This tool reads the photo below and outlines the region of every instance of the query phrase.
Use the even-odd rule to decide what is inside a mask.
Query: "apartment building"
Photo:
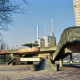
[[[73,0],[74,11],[75,15],[76,26],[80,26],[80,0]]]

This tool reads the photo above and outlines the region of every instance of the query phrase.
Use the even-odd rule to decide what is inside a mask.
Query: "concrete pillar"
[[[6,56],[4,53],[4,61],[5,63]]]
[[[10,55],[13,60],[14,58],[14,56],[12,52],[11,55]]]
[[[70,54],[70,64],[72,64],[72,54]]]
[[[59,59],[60,67],[64,66],[63,65],[63,60],[61,58],[60,61]]]

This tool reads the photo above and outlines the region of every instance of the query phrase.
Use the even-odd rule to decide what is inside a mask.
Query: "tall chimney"
[[[39,29],[38,31],[39,28],[37,24],[37,40],[38,42],[39,34]]]
[[[45,37],[46,35],[46,22],[45,24]]]
[[[52,29],[51,36],[54,36],[53,29],[53,19],[51,17]]]

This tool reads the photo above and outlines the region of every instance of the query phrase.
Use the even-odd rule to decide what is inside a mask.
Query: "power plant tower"
[[[39,38],[39,26],[37,24],[37,42]]]
[[[46,22],[45,24],[45,37],[46,35]]]
[[[52,29],[51,36],[54,36],[53,29],[53,19],[51,17]]]

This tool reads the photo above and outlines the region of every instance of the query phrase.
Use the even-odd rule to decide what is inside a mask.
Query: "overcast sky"
[[[9,26],[9,30],[7,31],[1,31],[4,36],[4,39],[9,46],[10,47],[15,47],[16,45],[21,46],[23,42],[24,43],[34,42],[32,41],[37,40],[37,34],[36,36],[37,30],[36,32],[37,28],[37,23],[39,26],[39,37],[42,38],[43,38],[43,37],[45,33],[45,22],[46,24],[46,34],[49,35],[50,35],[52,27],[51,26],[51,17],[53,20],[53,24],[54,28],[53,29],[55,38],[56,36],[56,41],[59,42],[61,33],[62,33],[64,29],[72,26],[75,26],[75,20],[74,13],[73,4],[73,0],[27,0],[29,1],[31,6],[24,6],[25,14],[13,14],[14,22],[13,21],[12,25]]]

